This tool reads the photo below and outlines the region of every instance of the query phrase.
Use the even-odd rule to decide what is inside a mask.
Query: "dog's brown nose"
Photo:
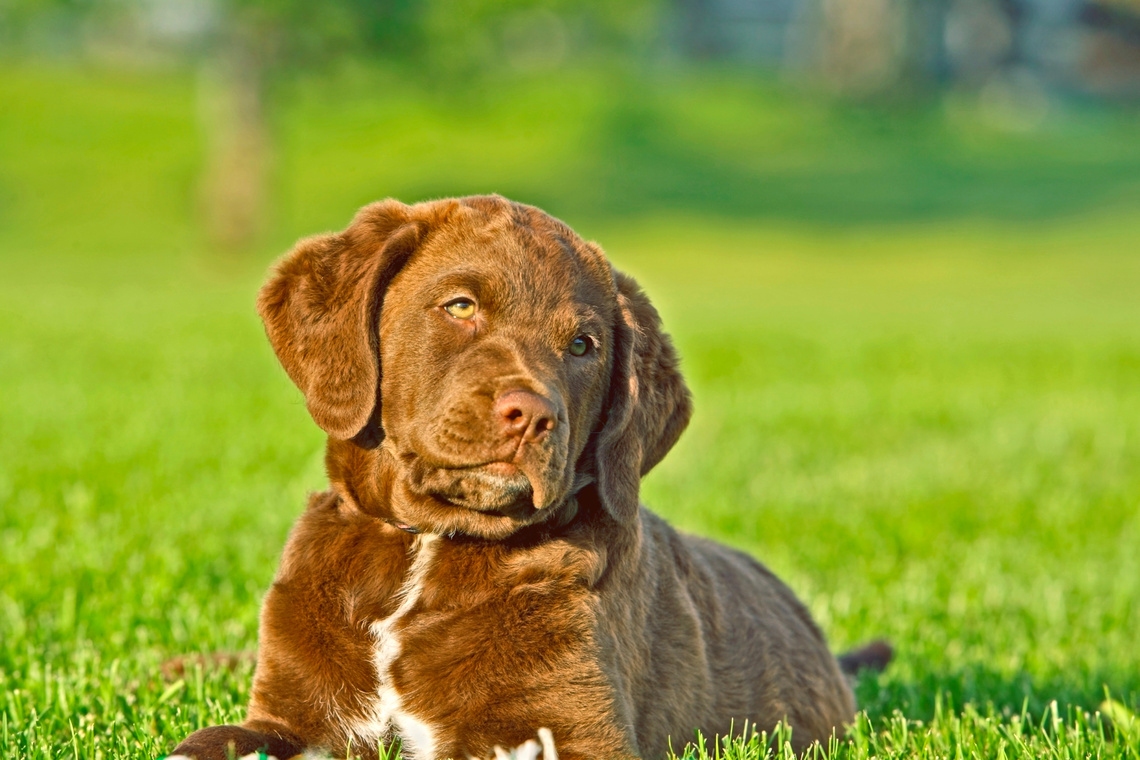
[[[512,390],[503,394],[495,401],[494,410],[504,421],[507,434],[513,436],[521,436],[525,442],[539,441],[551,430],[555,427],[557,414],[553,404],[548,400],[534,393],[523,390]]]

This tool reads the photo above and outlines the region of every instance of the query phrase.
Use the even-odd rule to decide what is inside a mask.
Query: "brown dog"
[[[495,745],[519,744],[549,727],[562,758],[658,758],[700,730],[710,737],[750,723],[767,729],[786,717],[798,747],[827,738],[855,715],[852,693],[821,633],[788,588],[752,558],[708,541],[679,534],[639,504],[639,480],[670,450],[691,416],[690,397],[656,312],[631,279],[613,270],[599,248],[536,208],[489,196],[406,205],[390,200],[365,207],[346,231],[303,240],[278,266],[257,302],[272,346],[328,438],[326,462],[332,489],[314,496],[293,531],[262,612],[258,664],[246,723],[199,730],[174,751],[206,760],[263,749],[283,758],[311,748],[376,757],[379,745],[399,737],[408,759],[486,757]]]

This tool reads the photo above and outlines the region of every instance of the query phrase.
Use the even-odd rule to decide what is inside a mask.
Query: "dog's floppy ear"
[[[260,291],[257,304],[270,341],[284,369],[305,396],[307,408],[316,423],[332,437],[348,440],[364,433],[371,420],[378,418],[380,369],[379,358],[378,316],[388,284],[404,265],[425,236],[426,222],[413,218],[413,208],[391,199],[364,207],[344,232],[314,236],[303,240],[277,264],[273,275]],[[366,436],[374,446],[383,431]]]
[[[615,519],[627,523],[635,519],[638,511],[640,479],[666,455],[687,425],[692,412],[691,396],[678,367],[678,358],[669,338],[662,330],[658,313],[632,278],[615,271],[614,275],[621,317],[614,329],[613,371],[605,422],[599,435],[597,450],[598,493],[602,504]]]

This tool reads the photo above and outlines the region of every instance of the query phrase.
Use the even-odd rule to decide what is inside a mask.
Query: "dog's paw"
[[[493,753],[493,760],[540,760],[559,760],[551,731],[546,728],[540,728],[537,732],[537,740],[531,739],[512,749],[504,749],[498,746],[494,747]]]
[[[234,759],[237,760],[279,760],[276,756],[267,755],[260,753],[253,753]],[[195,760],[195,758],[191,758],[184,755],[169,755],[162,760]],[[282,758],[281,760],[304,760],[303,755],[296,755],[290,758]]]

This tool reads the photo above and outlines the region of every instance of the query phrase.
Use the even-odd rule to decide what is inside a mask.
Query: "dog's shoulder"
[[[265,600],[262,617],[262,637],[292,645],[305,640],[297,624],[301,621],[312,636],[324,640],[346,631],[355,639],[372,621],[389,616],[398,604],[397,595],[411,567],[414,537],[383,521],[360,512],[353,504],[333,490],[310,496],[308,507],[296,520],[283,551],[277,574]]]

